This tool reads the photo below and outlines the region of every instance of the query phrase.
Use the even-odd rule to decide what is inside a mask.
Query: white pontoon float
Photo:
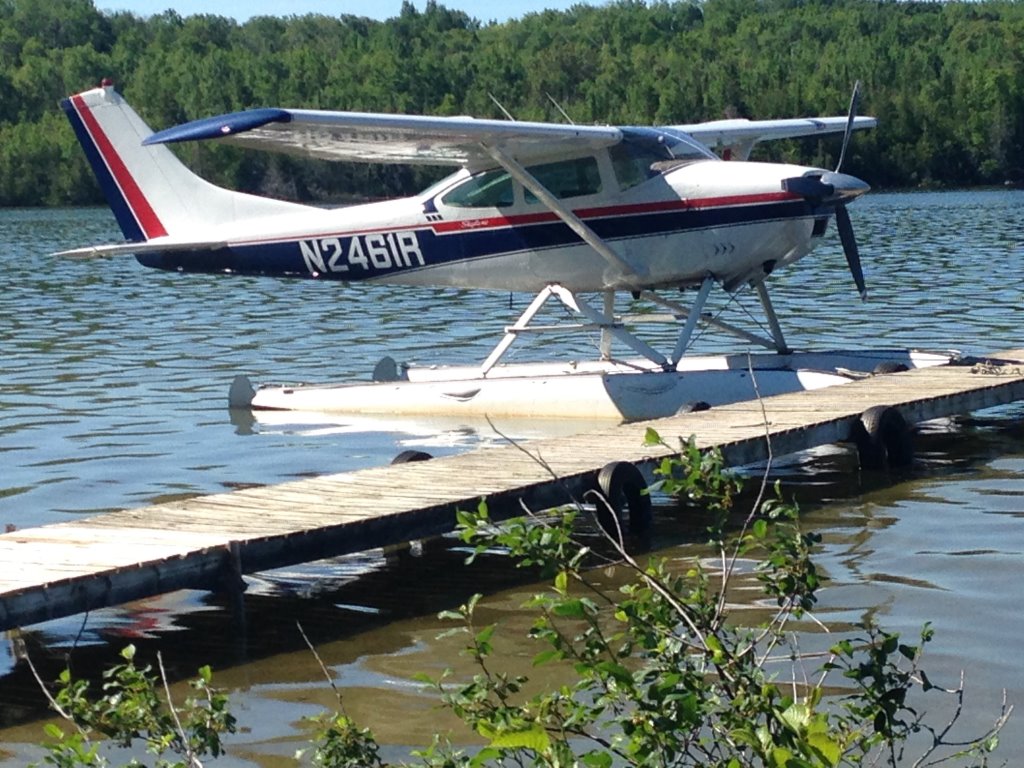
[[[452,367],[415,367],[399,365],[387,357],[376,366],[372,381],[360,383],[264,385],[255,387],[245,376],[237,377],[230,390],[231,407],[262,411],[297,411],[330,414],[375,414],[399,416],[442,416],[577,419],[632,421],[669,416],[679,412],[797,391],[835,386],[876,373],[949,364],[956,354],[889,349],[885,350],[743,354],[684,357],[672,372],[661,369],[646,360],[495,365],[482,376],[480,366]]]

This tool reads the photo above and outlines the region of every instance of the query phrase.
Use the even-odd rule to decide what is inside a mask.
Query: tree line
[[[495,100],[518,119],[565,121],[562,111],[576,123],[659,124],[694,122],[736,115],[759,118],[844,114],[854,81],[863,81],[861,112],[879,117],[878,130],[856,134],[845,168],[879,187],[999,185],[1024,178],[1024,3],[1008,0],[972,2],[916,2],[912,0],[616,0],[606,5],[536,13],[501,23],[475,18],[430,0],[421,11],[407,1],[398,16],[381,22],[353,15],[256,17],[244,23],[212,14],[183,17],[172,11],[145,18],[126,12],[102,12],[89,0],[0,0],[0,206],[91,204],[102,198],[57,101],[109,76],[148,123],[158,129],[203,116],[257,106],[285,106],[502,118]],[[303,201],[409,193],[427,178],[421,169],[303,162],[287,157],[206,145],[181,148],[186,161],[211,181],[245,190]],[[815,139],[760,145],[757,157],[834,166],[840,141]]]

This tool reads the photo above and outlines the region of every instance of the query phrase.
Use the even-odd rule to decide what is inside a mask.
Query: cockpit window
[[[495,169],[474,176],[450,191],[441,199],[444,204],[455,207],[475,208],[480,207],[505,207],[513,205],[514,197],[512,179],[504,169]]]
[[[555,198],[564,199],[596,194],[600,192],[602,188],[599,166],[594,156],[531,166],[527,169]],[[441,199],[442,203],[449,206],[468,208],[498,207],[512,206],[514,200],[514,186],[510,176],[504,169],[495,169],[474,176],[447,192]],[[525,194],[526,203],[537,203],[537,198],[527,190]]]
[[[601,180],[599,167],[596,158],[590,156],[582,158],[532,166],[526,170],[547,190],[557,199],[564,199],[596,194],[601,191]],[[526,194],[526,203],[537,203],[537,198],[527,189]]]
[[[661,152],[655,152],[644,146],[629,142],[624,142],[611,147],[609,152],[614,172],[622,190],[630,189],[659,174],[654,165],[665,159],[665,154]]]

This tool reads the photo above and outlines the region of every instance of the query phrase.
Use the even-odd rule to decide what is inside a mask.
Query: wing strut
[[[632,289],[639,289],[644,273],[617,253],[573,212],[556,198],[516,160],[508,156],[497,146],[481,144],[485,151],[515,179],[532,193],[550,210],[554,213],[605,260],[623,275],[620,279],[610,281],[609,288]]]

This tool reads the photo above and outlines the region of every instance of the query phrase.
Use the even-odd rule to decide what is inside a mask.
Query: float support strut
[[[679,335],[672,357],[672,363],[674,367],[681,359],[691,338],[714,283],[710,277],[706,277],[702,282],[692,306],[689,310],[685,323]]]
[[[604,327],[601,331],[600,354],[602,360],[608,360],[611,356],[611,346],[613,338],[608,328]],[[614,321],[614,291],[609,290],[604,292],[604,314],[609,322]]]
[[[785,341],[781,327],[774,309],[766,286],[763,280],[756,284],[755,288],[761,304],[764,309],[776,350],[780,354],[788,354],[790,351]]]

